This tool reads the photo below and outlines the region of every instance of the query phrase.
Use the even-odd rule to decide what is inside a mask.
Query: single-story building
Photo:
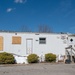
[[[38,55],[41,59],[42,62],[43,60],[43,56],[47,53],[53,53],[60,56],[59,59],[60,61],[61,57],[60,59],[61,56],[65,56],[65,48],[69,46],[70,45],[74,46],[72,47],[75,48],[75,35],[73,34],[64,34],[58,33],[60,34],[54,33],[39,33],[25,32],[0,32],[0,52],[5,52],[12,53],[14,56],[17,62],[18,63],[22,63],[26,62],[24,63],[28,62],[26,60],[28,55],[34,53]]]

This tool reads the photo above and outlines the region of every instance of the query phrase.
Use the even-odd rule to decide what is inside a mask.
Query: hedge
[[[36,63],[40,60],[38,60],[39,57],[35,54],[31,54],[27,57],[28,63]]]
[[[0,64],[14,64],[15,62],[13,55],[5,52],[1,53],[0,54]]]
[[[46,55],[45,53],[45,61],[48,62],[55,62],[56,60],[56,55],[51,53],[47,53]]]

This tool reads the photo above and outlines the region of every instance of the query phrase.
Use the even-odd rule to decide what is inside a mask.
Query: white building
[[[0,32],[0,52],[5,52],[12,53],[14,56],[18,64],[19,63],[23,63],[25,62],[26,64],[26,58],[29,54],[34,53],[38,55],[40,57],[44,56],[46,53],[53,53],[60,56],[61,55],[65,55],[65,48],[69,46],[69,45],[73,45],[74,48],[75,46],[75,35],[69,34],[62,34],[48,33],[32,33],[18,32]]]

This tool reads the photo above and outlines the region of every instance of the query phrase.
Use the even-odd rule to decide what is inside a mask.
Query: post
[[[67,54],[66,51],[67,49],[65,47],[65,57],[64,62],[65,62],[67,58]]]
[[[72,47],[71,49],[71,63],[72,61]]]

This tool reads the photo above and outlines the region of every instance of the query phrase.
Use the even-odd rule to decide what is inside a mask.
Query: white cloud
[[[17,8],[9,8],[5,11],[10,12],[16,9]]]
[[[14,0],[15,3],[26,3],[28,1],[26,0]]]

